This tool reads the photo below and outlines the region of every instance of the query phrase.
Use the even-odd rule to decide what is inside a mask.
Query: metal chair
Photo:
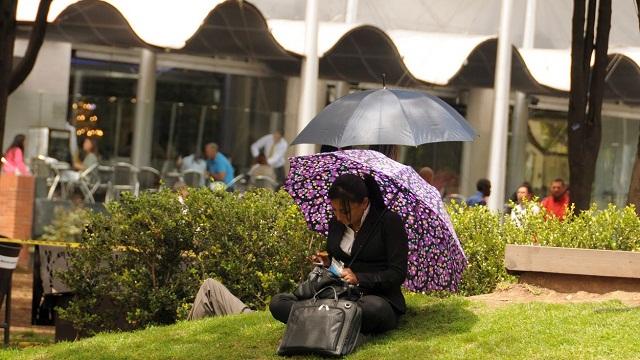
[[[99,165],[97,171],[99,181],[95,185],[92,190],[92,194],[104,193],[104,201],[107,202],[112,199],[111,188],[111,183],[113,176],[114,171],[112,166]]]
[[[61,198],[66,200],[68,189],[68,181],[65,180],[62,175],[65,171],[69,171],[71,167],[69,163],[63,162],[55,162],[48,165],[51,171],[51,177],[50,185],[47,198],[52,201],[55,191],[59,184],[61,188]]]
[[[204,177],[202,173],[198,171],[194,170],[186,170],[182,175],[183,180],[186,185],[190,187],[200,187],[204,185]]]
[[[139,184],[137,178],[138,169],[131,164],[123,162],[118,162],[113,167],[113,171],[111,183],[111,196],[114,200],[118,200],[121,193],[127,191],[132,193],[137,197],[139,190]]]
[[[246,191],[249,187],[249,181],[250,177],[246,174],[240,174],[231,180],[226,186],[227,189],[230,189],[234,191],[242,192]]]
[[[98,168],[99,166],[98,164],[94,164],[80,173],[78,181],[72,182],[73,185],[77,185],[80,189],[83,195],[85,200],[92,204],[95,204],[94,194],[95,190],[99,184]]]
[[[176,184],[181,181],[181,177],[180,173],[176,172],[168,172],[170,173],[166,173],[163,177],[163,186],[170,189],[173,189]]]
[[[277,190],[279,186],[279,183],[274,179],[268,176],[260,175],[253,177],[249,180],[249,186],[253,188],[264,188],[266,189]]]
[[[161,179],[160,172],[154,168],[145,166],[140,168],[138,175],[139,191],[146,191],[157,192],[160,187],[160,181]]]

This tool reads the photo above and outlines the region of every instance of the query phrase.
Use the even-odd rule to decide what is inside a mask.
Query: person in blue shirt
[[[477,192],[473,195],[468,198],[466,202],[468,206],[476,206],[480,205],[485,206],[487,205],[487,198],[491,192],[491,184],[489,180],[485,179],[479,179],[476,185]]]
[[[209,143],[205,145],[205,152],[208,174],[217,181],[222,181],[226,184],[228,184],[234,179],[234,170],[230,162],[223,154],[218,151],[218,145],[214,143]]]

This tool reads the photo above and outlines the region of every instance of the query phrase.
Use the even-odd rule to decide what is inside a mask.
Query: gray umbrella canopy
[[[333,102],[320,112],[298,135],[292,144],[321,144],[342,147],[357,145],[374,145],[379,144],[416,146],[421,144],[446,141],[471,141],[475,139],[476,133],[467,122],[456,110],[439,98],[423,92],[383,88],[383,89],[357,92],[343,97]]]

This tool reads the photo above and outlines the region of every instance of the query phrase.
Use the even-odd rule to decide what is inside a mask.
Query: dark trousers
[[[362,323],[361,332],[367,334],[378,334],[397,328],[399,315],[394,310],[390,304],[383,298],[375,295],[366,295],[358,300],[358,304],[362,310]],[[273,317],[277,320],[286,324],[293,304],[298,300],[293,294],[285,293],[275,295],[270,303],[269,308]]]

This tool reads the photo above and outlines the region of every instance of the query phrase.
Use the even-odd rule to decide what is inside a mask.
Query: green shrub
[[[462,295],[474,295],[492,292],[497,284],[510,278],[504,266],[505,234],[505,229],[501,224],[501,217],[484,206],[468,207],[463,204],[453,203],[447,207],[454,227],[468,260],[468,266],[463,275],[459,290]]]
[[[63,279],[74,291],[76,296],[67,309],[62,312],[62,317],[73,322],[76,327],[87,332],[116,329],[136,329],[152,324],[167,324],[185,316],[201,282],[208,277],[218,278],[237,296],[251,307],[262,308],[273,294],[282,291],[290,291],[309,268],[306,256],[320,245],[320,236],[308,230],[298,209],[287,193],[258,190],[242,194],[191,189],[186,197],[184,206],[179,202],[177,194],[168,190],[157,193],[143,193],[137,198],[125,195],[121,201],[108,203],[105,214],[91,213],[83,238],[82,246],[73,253],[68,271],[62,274]]]
[[[536,203],[530,203],[525,212],[520,218],[520,224],[516,224],[509,216],[492,212],[485,207],[468,207],[463,204],[451,204],[448,208],[455,230],[468,258],[469,264],[463,276],[460,290],[463,295],[475,295],[493,291],[499,282],[513,280],[504,267],[504,250],[506,244],[534,245],[594,249],[640,251],[640,218],[637,217],[633,206],[618,208],[614,205],[609,205],[607,209],[598,210],[595,205],[590,209],[577,215],[569,208],[566,218],[562,221],[546,213],[544,209],[538,207],[539,211],[533,211]]]
[[[52,241],[79,242],[82,237],[82,232],[88,220],[88,215],[89,211],[83,208],[65,209],[57,206],[54,210],[54,216],[51,224],[45,226],[43,235],[41,236],[41,240]]]

